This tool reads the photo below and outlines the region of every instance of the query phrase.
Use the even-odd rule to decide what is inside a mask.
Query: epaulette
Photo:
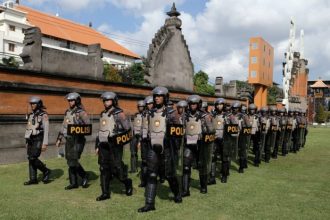
[[[165,110],[168,114],[171,114],[176,111],[174,109],[170,107],[166,107]]]

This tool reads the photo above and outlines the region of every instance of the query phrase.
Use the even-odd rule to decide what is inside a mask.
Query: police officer
[[[132,140],[130,144],[131,158],[131,168],[130,172],[133,173],[137,172],[138,154],[138,149],[141,144],[142,122],[142,116],[145,106],[144,100],[140,100],[137,104],[138,112],[134,115],[133,124],[133,136]]]
[[[306,110],[302,112],[302,117],[303,123],[305,126],[303,130],[302,139],[302,143],[301,147],[304,147],[306,142],[306,137],[308,133],[308,127],[307,129],[308,121],[306,115],[306,111],[308,110]]]
[[[256,149],[258,149],[258,147],[260,136],[260,132],[259,127],[260,129],[259,120],[259,116],[256,111],[257,109],[256,105],[252,103],[253,104],[249,104],[248,109],[248,115],[251,126],[252,125],[250,142],[249,146],[251,145],[252,143],[253,150],[252,150],[254,155],[256,153]],[[249,151],[249,147],[248,148]]]
[[[229,171],[230,165],[231,160],[236,160],[237,156],[238,146],[238,137],[240,132],[239,111],[241,107],[241,106],[240,102],[236,101],[232,104],[231,112],[226,113],[224,123],[225,121],[224,134],[224,143],[222,160],[221,173],[222,174],[221,181],[222,183],[226,183],[229,175]]]
[[[287,118],[285,115],[285,108],[282,108],[278,110],[278,121],[279,125],[278,130],[276,137],[276,141],[274,150],[272,154],[272,156],[275,160],[277,157],[279,148],[281,148],[282,152],[282,156],[283,154],[283,144],[285,132],[286,132]]]
[[[286,131],[284,136],[284,140],[282,154],[287,155],[290,151],[291,153],[292,147],[292,134],[295,124],[294,118],[294,114],[293,109],[289,108],[287,118]]]
[[[270,122],[268,118],[268,108],[269,107],[265,106],[260,109],[259,123],[260,127],[259,140],[258,146],[255,152],[254,164],[257,168],[260,165],[262,156],[264,152],[264,150],[266,143],[266,137],[270,126]]]
[[[141,171],[140,178],[141,182],[138,187],[145,187],[147,183],[147,170],[147,159],[148,151],[150,148],[150,138],[148,134],[148,132],[149,120],[148,120],[150,112],[153,109],[154,105],[153,96],[147,96],[144,100],[145,105],[146,105],[145,109],[142,114],[142,131],[141,150]]]
[[[86,172],[79,162],[80,157],[83,151],[86,140],[84,136],[78,135],[68,135],[68,125],[71,124],[79,125],[80,124],[90,124],[90,120],[87,113],[84,108],[81,102],[81,98],[79,94],[75,92],[65,95],[69,105],[69,109],[66,110],[64,119],[61,130],[57,138],[56,145],[58,148],[60,145],[64,136],[66,140],[65,147],[65,156],[67,160],[70,184],[64,188],[67,190],[78,188],[78,183],[77,176],[79,175],[82,179],[82,187],[85,188],[88,186],[88,176]]]
[[[183,152],[184,137],[182,136],[183,137],[178,137],[174,139],[176,143],[175,145],[176,147],[176,162],[178,169],[178,170],[182,172]],[[177,110],[179,117],[179,124],[182,125],[182,128],[185,129],[185,125],[186,121],[185,118],[186,114],[185,114],[187,110],[188,104],[185,100],[180,100],[176,105]]]
[[[277,113],[277,109],[275,106],[271,106],[269,109],[270,115],[269,117],[270,127],[266,137],[265,154],[265,162],[268,163],[269,163],[271,157],[271,153],[273,152],[275,147],[276,137],[278,129],[279,124],[278,121]]]
[[[50,176],[51,170],[47,168],[45,164],[40,161],[39,158],[41,151],[46,151],[48,143],[49,123],[48,116],[42,101],[39,97],[35,96],[31,96],[29,100],[31,106],[32,112],[28,116],[28,122],[25,133],[26,144],[27,152],[29,163],[29,180],[26,182],[24,182],[24,185],[38,184],[37,177],[37,168],[44,174],[42,180],[45,184],[49,182],[49,178]]]
[[[208,112],[208,103],[205,101],[203,101],[202,104],[202,106],[200,110],[206,112]]]
[[[208,169],[211,153],[212,148],[211,143],[206,142],[204,138],[205,137],[213,132],[214,132],[211,115],[204,112],[200,110],[202,106],[202,101],[199,95],[192,95],[187,98],[188,105],[188,109],[186,115],[186,123],[185,142],[183,160],[183,170],[182,187],[183,189],[182,196],[190,196],[190,190],[191,167],[194,160],[198,157],[199,165],[198,163],[200,186],[200,192],[204,194],[207,193],[207,181]]]
[[[240,126],[241,128],[239,136],[238,145],[239,166],[239,173],[244,173],[244,168],[248,168],[247,161],[247,156],[248,152],[247,152],[249,147],[252,129],[252,124],[250,119],[247,113],[247,107],[242,105],[241,112],[239,115],[240,121]]]
[[[216,184],[216,169],[218,160],[220,162],[222,157],[223,151],[223,141],[224,121],[225,114],[224,110],[225,100],[222,98],[217,98],[214,103],[213,119],[213,123],[215,131],[215,141],[213,147],[212,161],[211,164],[210,177],[208,183],[209,185]]]
[[[165,176],[174,195],[174,203],[181,203],[182,200],[179,188],[179,183],[175,173],[175,158],[173,154],[173,149],[171,149],[170,138],[166,131],[168,126],[172,124],[177,124],[179,121],[178,116],[174,109],[170,109],[166,107],[169,97],[168,89],[164,87],[157,87],[152,90],[155,108],[150,111],[148,120],[149,122],[148,132],[151,144],[147,157],[148,175],[147,184],[145,188],[145,205],[137,210],[140,212],[146,212],[155,210],[155,200],[157,184],[157,177],[159,174],[159,169],[163,162],[165,165]]]
[[[110,176],[114,176],[125,185],[126,195],[131,196],[133,191],[132,184],[132,180],[128,178],[127,167],[123,161],[123,145],[128,143],[130,132],[130,124],[123,111],[123,110],[118,107],[118,100],[117,95],[113,92],[104,92],[101,96],[105,109],[101,114],[100,123],[100,129],[98,133],[96,144],[96,151],[98,155],[98,162],[100,166],[100,178],[102,194],[95,199],[99,201],[105,200],[110,198],[110,193],[109,189],[110,185]]]
[[[293,144],[293,152],[296,153],[300,150],[301,132],[301,131],[304,126],[303,124],[302,126],[302,120],[300,114],[300,110],[299,108],[295,108],[294,113],[294,123],[292,136]]]

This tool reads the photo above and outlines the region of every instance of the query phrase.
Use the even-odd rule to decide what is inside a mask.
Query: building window
[[[258,43],[257,44],[256,42],[252,43],[252,47],[251,45],[252,49],[258,49]]]
[[[8,46],[9,46],[8,49],[9,51],[14,52],[15,50],[15,44],[11,43],[9,43]]]
[[[251,57],[251,62],[252,64],[256,64],[257,62],[257,57]]]
[[[11,31],[15,31],[15,26],[13,25],[9,25],[9,30]]]
[[[250,72],[251,78],[256,78],[257,72],[253,70]]]

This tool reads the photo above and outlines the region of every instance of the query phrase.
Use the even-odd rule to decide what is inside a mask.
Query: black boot
[[[24,185],[29,185],[38,184],[37,177],[37,170],[33,165],[33,163],[30,159],[29,164],[29,181],[25,182],[24,181]]]
[[[201,175],[199,176],[200,182],[200,193],[205,194],[207,193],[207,175]]]
[[[69,167],[69,177],[70,185],[66,186],[65,189],[65,190],[69,190],[73,189],[78,188],[77,178],[77,174],[76,167]]]
[[[87,188],[88,186],[88,175],[86,171],[85,171],[81,165],[80,164],[78,168],[77,166],[77,171],[78,175],[82,178],[82,186],[83,188]]]
[[[100,178],[100,182],[102,193],[99,197],[96,198],[96,201],[102,201],[108,199],[110,199],[110,193],[109,189],[110,181],[110,173],[108,172],[101,172]]]
[[[51,170],[47,168],[45,164],[43,163],[38,159],[35,162],[35,167],[41,171],[42,171],[43,175],[43,179],[42,180],[44,184],[50,183],[49,182],[49,181]]]
[[[155,205],[154,207],[155,202],[156,190],[157,184],[155,183],[148,183],[146,187],[145,198],[146,196],[146,201],[145,206],[138,209],[138,212],[147,212],[155,210]]]
[[[222,164],[222,173],[221,182],[223,183],[227,183],[227,179],[229,174],[229,161],[223,161]]]
[[[131,161],[131,168],[130,173],[136,173],[137,171],[136,167],[137,163],[137,162],[136,158],[131,156],[130,163]]]
[[[131,196],[133,192],[132,181],[132,179],[128,178],[122,182],[125,184],[125,191],[127,196]]]
[[[141,168],[141,172],[140,176],[141,184],[140,182],[139,187],[145,187],[147,183],[147,168],[148,167],[144,166],[142,167]]]
[[[169,184],[170,188],[174,195],[174,202],[177,203],[181,203],[182,201],[182,197],[180,192],[178,179],[176,177],[172,177],[168,179]]]
[[[190,185],[190,175],[188,173],[184,173],[182,177],[182,197],[185,197],[190,196],[190,189],[189,191]]]
[[[212,162],[211,164],[211,168],[210,177],[208,183],[208,185],[212,185],[216,184],[216,177],[215,179],[216,171],[216,162]]]
[[[239,159],[239,168],[238,172],[240,173],[244,173],[244,164],[243,159]]]

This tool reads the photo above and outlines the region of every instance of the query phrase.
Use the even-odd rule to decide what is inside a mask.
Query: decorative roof
[[[48,14],[35,10],[25,6],[20,5],[16,5],[15,8],[19,10],[27,13],[27,20],[31,25],[39,27],[41,30],[42,34],[57,38],[74,42],[79,43],[84,45],[88,45],[97,43],[101,43],[101,48],[107,51],[120,54],[136,59],[141,58],[136,54],[134,53],[112,40],[90,27],[72,22],[72,21],[61,18]]]
[[[309,87],[316,88],[329,88],[329,86],[328,86],[320,79],[318,80],[312,85]]]

